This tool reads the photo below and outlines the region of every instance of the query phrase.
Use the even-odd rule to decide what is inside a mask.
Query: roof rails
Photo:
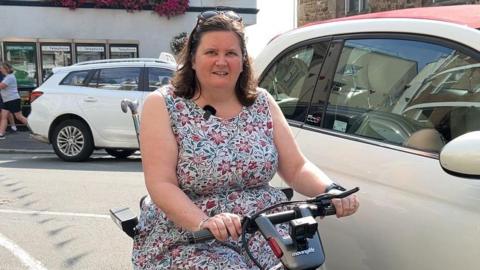
[[[174,62],[161,59],[153,58],[125,58],[123,59],[111,59],[97,60],[80,62],[73,65],[73,66],[77,66],[93,64],[117,63],[120,62],[129,62],[133,63],[138,62],[162,63],[171,64],[175,64]]]

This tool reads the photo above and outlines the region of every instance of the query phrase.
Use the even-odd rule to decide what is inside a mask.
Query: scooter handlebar
[[[326,193],[319,196],[313,199],[308,200],[303,203],[308,205],[313,217],[333,215],[337,214],[334,206],[331,202],[331,199],[338,198],[343,198],[348,196],[358,191],[359,189],[358,187],[338,194],[330,194]],[[302,217],[301,214],[294,210],[288,210],[284,211],[270,214],[263,215],[268,218],[273,225],[287,222]],[[187,236],[189,243],[199,243],[215,239],[213,235],[207,228],[202,230],[190,233]],[[254,222],[250,222],[251,226],[256,226]],[[242,224],[244,224],[245,220],[242,220]],[[248,229],[251,231],[252,227]]]

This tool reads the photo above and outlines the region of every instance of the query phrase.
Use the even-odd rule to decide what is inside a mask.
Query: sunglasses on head
[[[199,14],[197,19],[197,23],[205,21],[215,16],[219,15],[223,15],[230,19],[231,19],[238,22],[242,22],[242,16],[241,18],[238,14],[231,10],[208,10],[210,11],[205,11]]]

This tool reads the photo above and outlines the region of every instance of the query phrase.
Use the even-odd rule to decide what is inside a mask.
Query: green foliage
[[[170,48],[172,52],[176,55],[178,55],[184,46],[187,41],[187,34],[186,32],[182,32],[173,37],[173,38],[170,43]]]

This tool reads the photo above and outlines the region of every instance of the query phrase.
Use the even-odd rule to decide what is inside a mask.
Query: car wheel
[[[105,149],[108,154],[116,158],[118,158],[123,159],[128,157],[133,154],[136,150],[128,149],[121,149],[107,148]]]
[[[54,128],[52,143],[54,150],[58,157],[65,161],[84,161],[88,159],[94,150],[93,138],[87,125],[79,120],[72,119],[63,121]]]

